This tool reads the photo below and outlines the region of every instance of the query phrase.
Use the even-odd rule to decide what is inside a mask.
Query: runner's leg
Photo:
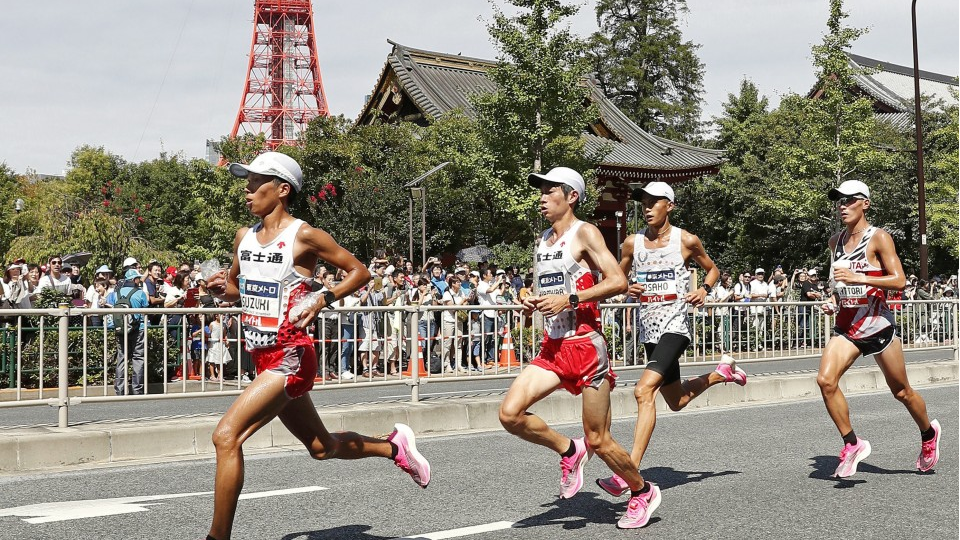
[[[910,385],[907,376],[900,337],[894,337],[889,346],[883,351],[873,356],[875,360],[883,373],[887,384],[896,399],[904,404],[921,431],[927,431],[930,427],[930,420],[928,416],[925,401]]]
[[[610,432],[611,421],[610,398],[610,386],[608,381],[604,380],[598,388],[587,387],[583,389],[582,398],[582,416],[587,445],[613,472],[621,477],[633,491],[638,491],[643,487],[644,482],[629,454],[613,438]]]
[[[852,364],[860,355],[859,349],[847,339],[841,336],[834,336],[827,344],[822,356],[817,379],[824,403],[831,418],[842,436],[846,435],[852,431],[847,401],[839,389],[839,380]]]
[[[631,453],[631,458],[635,468],[639,466],[653,433],[656,423],[656,410],[655,399],[664,379],[660,373],[645,368],[635,388],[635,394],[638,404],[638,415],[634,435],[634,442]]]
[[[218,540],[226,540],[230,538],[239,495],[242,489],[244,480],[244,464],[242,443],[279,414],[289,402],[285,389],[286,377],[280,374],[264,370],[243,392],[231,406],[220,421],[212,436],[217,456],[214,502],[214,515],[209,535]]]
[[[559,454],[568,450],[571,440],[552,429],[539,417],[527,411],[529,407],[546,397],[561,386],[558,374],[531,364],[524,369],[511,385],[501,405],[499,415],[501,423],[508,432],[525,440],[551,449]]]
[[[392,444],[387,440],[364,436],[354,432],[329,433],[320,418],[309,394],[304,394],[290,402],[279,414],[279,418],[287,429],[303,443],[313,458],[318,460],[333,459],[359,459],[369,457],[393,458]]]

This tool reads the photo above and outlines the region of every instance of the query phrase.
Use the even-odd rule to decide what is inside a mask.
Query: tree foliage
[[[599,0],[596,6],[597,20],[600,30],[590,37],[588,57],[602,90],[630,118],[648,132],[675,140],[692,141],[699,138],[705,67],[697,55],[698,44],[684,40],[678,24],[680,16],[687,11],[686,0]]]
[[[482,141],[493,155],[493,204],[518,224],[527,226],[514,229],[514,235],[504,234],[503,241],[527,241],[540,224],[535,201],[537,196],[527,183],[528,173],[544,171],[557,166],[571,167],[588,177],[603,156],[586,155],[582,134],[586,126],[598,117],[597,109],[590,104],[588,90],[583,80],[589,68],[584,58],[585,44],[560,23],[580,9],[557,0],[512,0],[511,4],[520,9],[520,13],[511,18],[496,8],[488,30],[499,53],[497,66],[487,73],[497,85],[497,91],[473,96]],[[589,216],[596,203],[595,195],[590,203],[580,208],[578,214]]]

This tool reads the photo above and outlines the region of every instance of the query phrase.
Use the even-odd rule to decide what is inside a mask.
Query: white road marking
[[[240,500],[253,499],[294,494],[311,492],[329,489],[324,487],[316,486],[305,486],[307,487],[294,488],[261,492],[247,493],[241,494],[239,498]]]
[[[398,540],[442,540],[462,537],[477,534],[507,529],[511,528],[516,523],[505,521],[501,521],[492,523],[429,533],[405,537]]]
[[[0,509],[0,517],[23,517],[25,522],[35,524],[117,515],[147,511],[154,501],[200,496],[213,495],[213,491],[199,492],[100,499],[81,500],[43,503]],[[252,499],[316,491],[328,489],[320,486],[306,486],[306,487],[241,494],[240,499]]]

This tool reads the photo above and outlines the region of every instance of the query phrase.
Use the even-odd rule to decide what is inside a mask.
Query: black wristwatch
[[[705,290],[707,294],[710,294],[712,291],[712,286],[706,283],[702,283],[702,288]]]
[[[328,290],[323,293],[323,297],[325,301],[325,308],[333,309],[334,306],[332,305],[336,300],[336,295],[332,291]]]
[[[577,309],[579,304],[579,298],[577,294],[571,294],[569,297],[569,303],[572,309]]]

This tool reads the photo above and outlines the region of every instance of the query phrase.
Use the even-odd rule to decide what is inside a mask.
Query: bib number
[[[566,284],[565,274],[561,272],[554,272],[539,276],[539,295],[567,294],[568,290]]]
[[[644,291],[641,295],[641,301],[648,303],[659,303],[672,302],[678,300],[678,290],[675,270],[669,269],[656,271],[642,272],[637,272],[636,282],[640,284],[644,285]]]
[[[839,298],[841,307],[850,307],[868,304],[867,291],[867,285],[849,285],[841,287],[837,287],[836,291]]]
[[[283,294],[283,284],[274,279],[250,279],[240,276],[240,305],[243,309],[240,319],[246,331],[252,331],[262,334],[276,334],[280,327],[285,301]]]

